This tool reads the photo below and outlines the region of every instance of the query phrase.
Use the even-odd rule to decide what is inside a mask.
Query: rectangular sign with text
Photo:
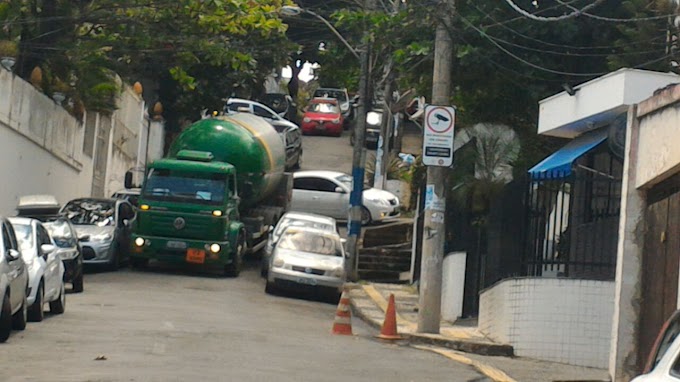
[[[427,105],[425,109],[424,123],[425,121],[423,144],[423,164],[430,166],[439,166],[448,167],[452,165],[453,161],[454,128],[455,122],[455,109],[451,107]]]

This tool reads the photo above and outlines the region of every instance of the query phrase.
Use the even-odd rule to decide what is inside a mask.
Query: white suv
[[[224,108],[224,113],[232,113],[243,112],[253,114],[263,118],[273,124],[283,125],[298,128],[298,126],[294,123],[285,119],[270,108],[265,105],[258,102],[244,99],[233,98],[229,98]]]

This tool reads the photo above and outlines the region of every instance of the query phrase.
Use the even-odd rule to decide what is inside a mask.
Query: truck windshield
[[[185,201],[200,204],[220,205],[224,200],[227,180],[227,175],[218,173],[196,173],[180,172],[163,169],[152,169],[149,175],[143,192],[143,196],[148,199],[154,200],[177,201]]]

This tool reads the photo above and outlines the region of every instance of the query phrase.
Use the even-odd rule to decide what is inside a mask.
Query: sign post
[[[423,144],[423,164],[430,166],[450,167],[453,162],[453,148],[454,136],[455,114],[455,108],[451,107],[427,105],[425,109],[425,115],[424,120],[425,124]]]

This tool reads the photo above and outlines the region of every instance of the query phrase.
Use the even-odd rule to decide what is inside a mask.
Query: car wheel
[[[225,266],[225,275],[229,277],[237,277],[240,273],[242,266],[243,258],[243,254],[246,248],[244,235],[240,233],[237,239],[236,252],[234,253],[234,257],[231,263]]]
[[[139,269],[143,269],[147,267],[150,259],[146,258],[130,257],[129,259],[131,267],[134,268]]]
[[[366,207],[362,207],[361,214],[361,221],[362,225],[370,225],[371,221],[372,223],[372,218],[370,212]]]
[[[84,283],[83,279],[84,277],[82,269],[81,270],[78,275],[72,280],[73,287],[72,291],[78,293],[83,292],[84,288]]]
[[[2,306],[0,312],[0,343],[6,342],[9,337],[12,327],[11,303],[10,302],[9,295],[5,294],[2,302]]]
[[[63,314],[65,310],[65,291],[64,284],[62,283],[60,291],[60,293],[57,299],[49,303],[50,308],[50,312],[53,314]]]
[[[41,282],[36,293],[36,298],[34,303],[28,309],[28,320],[32,322],[39,322],[43,320],[44,316],[44,286],[42,282]]]
[[[12,325],[13,329],[20,330],[24,330],[26,327],[28,306],[27,299],[25,295],[22,304],[22,306],[19,311],[16,312],[12,317]]]
[[[265,292],[266,294],[275,295],[277,294],[278,290],[274,284],[267,281],[265,287]]]

